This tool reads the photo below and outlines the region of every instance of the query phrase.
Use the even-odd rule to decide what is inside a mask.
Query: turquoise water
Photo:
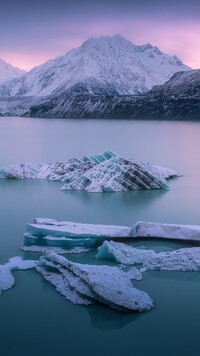
[[[200,224],[200,167],[199,163],[200,141],[200,123],[141,121],[46,120],[38,119],[0,118],[0,167],[20,161],[48,161],[63,160],[88,154],[100,153],[109,149],[121,155],[148,161],[178,170],[184,176],[170,181],[170,191],[147,191],[103,194],[99,193],[75,192],[59,191],[61,183],[42,181],[0,181],[0,263],[6,262],[9,257],[20,255],[26,258],[37,258],[38,254],[24,253],[19,249],[22,244],[24,228],[27,222],[32,222],[35,217],[48,217],[83,222],[130,225],[139,220],[189,224]],[[125,315],[101,306],[82,307],[71,304],[60,295],[34,271],[19,271],[14,273],[16,278],[16,287],[0,295],[0,356],[66,355],[71,356],[129,355],[142,356],[146,355],[199,356],[200,288],[200,272],[149,272],[145,274],[143,280],[134,284],[149,293],[155,302],[155,308],[149,312]],[[139,244],[161,251],[187,246],[183,244],[164,241],[143,241]],[[73,260],[88,263],[101,263],[94,260],[95,251],[86,254],[69,256]]]

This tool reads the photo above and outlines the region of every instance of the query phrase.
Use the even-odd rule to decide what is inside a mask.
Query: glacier
[[[89,192],[110,192],[147,189],[167,189],[168,187],[167,179],[178,176],[177,172],[171,169],[158,166],[145,162],[137,161],[131,158],[124,158],[115,154],[111,151],[107,151],[102,154],[90,156],[84,156],[80,159],[72,158],[65,162],[45,163],[22,163],[14,164],[6,168],[0,169],[0,179],[46,179],[54,181],[60,181],[64,183],[60,190],[85,190]]]
[[[137,269],[131,268],[128,272],[124,272],[121,268],[102,265],[100,266],[74,263],[64,257],[59,255],[54,252],[48,252],[43,256],[41,257],[37,266],[36,269],[46,280],[55,286],[57,291],[67,299],[75,304],[82,304],[87,305],[97,303],[105,305],[117,310],[125,312],[150,310],[153,306],[153,302],[149,295],[144,292],[133,287],[132,280],[139,280],[142,278],[140,273]]]
[[[98,247],[98,252],[96,256],[97,259],[104,259],[111,260],[124,265],[129,265],[142,264],[141,272],[144,272],[148,270],[179,271],[200,271],[200,247],[183,248],[176,250],[168,252],[161,252],[157,253],[153,250],[150,250],[142,248],[135,248],[126,244],[112,241],[105,241],[102,246]]]
[[[18,256],[15,257],[11,258],[10,258],[8,262],[6,264],[2,265],[0,265],[0,295],[1,293],[1,292],[9,289],[13,287],[15,282],[15,280],[13,276],[11,271],[14,270],[23,270],[35,268],[35,267],[38,262],[39,261],[31,260],[22,260],[22,258]]]

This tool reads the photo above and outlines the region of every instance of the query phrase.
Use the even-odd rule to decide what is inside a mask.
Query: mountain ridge
[[[186,72],[179,72],[173,75],[171,79],[161,86],[156,86],[147,93],[137,95],[121,96],[106,96],[74,95],[63,94],[59,96],[52,96],[37,105],[32,105],[26,113],[27,116],[34,117],[48,117],[79,118],[114,119],[112,118],[123,119],[159,119],[182,120],[193,119],[198,120],[200,117],[200,69]]]
[[[132,95],[146,92],[156,85],[162,84],[168,80],[174,73],[181,70],[185,71],[191,69],[185,65],[175,56],[169,56],[162,52],[156,47],[149,44],[143,45],[136,45],[119,35],[115,35],[111,37],[90,38],[83,43],[80,47],[70,50],[67,54],[48,61],[41,65],[36,67],[21,77],[10,81],[0,86],[0,96],[46,96],[54,94],[61,94],[65,92],[72,93],[92,95]]]
[[[64,93],[60,95],[53,95],[46,97],[24,97],[0,98],[0,116],[16,116],[44,118],[68,118],[73,119],[77,118],[84,119],[139,119],[172,120],[199,120],[200,116],[200,69],[186,72],[178,72],[167,82],[161,86],[156,86],[146,94],[119,96],[115,95],[111,96],[105,96],[85,95]]]

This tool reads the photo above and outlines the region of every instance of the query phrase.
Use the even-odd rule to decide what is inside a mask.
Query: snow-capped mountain
[[[1,84],[8,81],[12,80],[13,78],[17,78],[25,74],[25,71],[22,70],[16,67],[13,67],[12,65],[1,59],[0,60],[0,84]]]
[[[60,94],[64,92],[81,94],[98,95],[127,95],[141,93],[145,92],[150,89],[155,85],[159,85],[165,82],[175,73],[179,71],[188,71],[190,68],[182,63],[176,56],[169,56],[150,44],[142,45],[136,45],[120,36],[116,35],[112,37],[91,38],[86,41],[78,48],[72,50],[65,55],[49,61],[33,69],[20,78],[11,81],[0,86],[0,95],[5,96],[45,96],[53,94]]]

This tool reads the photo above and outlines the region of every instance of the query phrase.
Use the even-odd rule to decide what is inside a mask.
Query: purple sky
[[[172,55],[176,54],[184,62],[194,68],[200,68],[200,0],[194,0],[126,0],[103,0],[99,1],[85,0],[74,0],[70,3],[64,0],[34,0],[34,2],[26,0],[7,0],[0,10],[0,57],[14,65],[27,70],[57,56],[62,55],[72,48],[78,46],[89,37],[105,35],[112,35],[117,33],[138,44],[144,44],[148,42],[159,47],[163,51]]]

